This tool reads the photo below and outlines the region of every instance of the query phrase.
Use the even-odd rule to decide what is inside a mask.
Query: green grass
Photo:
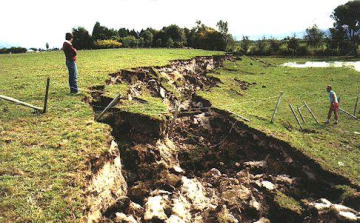
[[[302,211],[302,208],[299,202],[294,199],[295,198],[290,197],[279,191],[277,191],[274,198],[275,201],[281,208],[286,209],[287,209],[300,215],[301,215]]]
[[[181,59],[189,59],[196,56],[220,54],[220,52],[214,52],[198,50],[138,49],[120,49],[114,50],[79,51],[78,56],[79,85],[82,93],[74,97],[68,93],[67,73],[63,52],[49,52],[29,54],[9,55],[0,55],[0,93],[42,107],[45,88],[46,78],[51,76],[51,82],[48,113],[44,115],[33,114],[31,110],[0,100],[0,222],[70,222],[79,221],[85,210],[85,197],[84,193],[90,172],[88,161],[92,158],[98,156],[108,148],[111,137],[111,132],[108,126],[93,121],[93,113],[91,107],[81,100],[87,95],[88,87],[104,84],[105,80],[109,78],[108,74],[119,70],[142,66],[159,66],[168,64],[170,60]],[[164,110],[164,106],[154,99],[148,106],[144,105],[136,111],[154,115]],[[127,87],[121,85],[119,89],[105,89],[110,96],[119,92],[126,91]],[[153,107],[159,107],[154,111]]]
[[[220,53],[199,50],[133,49],[80,51],[77,63],[80,75],[79,82],[82,94],[73,96],[68,93],[67,74],[63,54],[59,52],[48,52],[36,54],[0,55],[0,94],[10,96],[42,107],[46,78],[51,77],[49,112],[44,115],[33,114],[29,109],[17,106],[0,100],[0,222],[24,222],[29,221],[40,222],[79,221],[85,211],[85,196],[84,192],[90,172],[88,161],[107,150],[111,139],[111,131],[108,126],[93,121],[92,108],[81,100],[88,95],[87,90],[92,86],[104,84],[109,74],[119,70],[142,66],[159,66],[164,65],[175,59],[187,59],[200,55],[211,55]],[[221,79],[220,87],[214,88],[209,92],[199,92],[200,95],[210,100],[215,107],[228,110],[245,116],[251,119],[250,126],[286,141],[322,165],[325,169],[342,175],[350,179],[356,184],[360,185],[360,137],[353,132],[360,132],[359,121],[352,120],[341,113],[339,125],[317,125],[303,107],[302,111],[307,122],[303,126],[306,131],[300,131],[288,107],[288,102],[295,106],[301,106],[303,100],[308,103],[320,121],[325,121],[328,107],[328,94],[325,90],[327,83],[333,84],[334,89],[341,98],[341,106],[352,113],[355,98],[359,93],[360,73],[348,68],[315,68],[299,69],[277,66],[289,61],[304,61],[308,59],[296,59],[260,58],[273,65],[272,67],[244,56],[242,61],[226,62],[224,68],[219,70],[220,74],[211,74]],[[143,89],[143,94],[139,97],[149,102],[144,104],[134,101],[119,105],[120,109],[160,118],[162,113],[167,113],[166,108],[159,98],[153,98],[147,90]],[[118,93],[127,93],[128,84],[106,86],[105,96],[113,97]],[[285,93],[274,125],[269,123],[280,90]],[[257,84],[250,86],[248,90],[241,90],[235,79]],[[291,205],[292,200],[279,196],[280,200]],[[328,60],[336,60],[339,58],[324,58]]]
[[[209,92],[201,92],[200,95],[211,101],[215,107],[231,111],[251,119],[250,126],[286,141],[308,156],[315,160],[325,169],[349,178],[354,183],[360,186],[360,136],[354,132],[360,132],[360,121],[351,119],[347,115],[340,113],[340,123],[336,125],[316,124],[305,108],[301,110],[305,117],[306,123],[302,125],[305,131],[300,130],[289,108],[289,102],[295,108],[303,105],[303,101],[306,101],[320,122],[326,121],[329,104],[326,89],[327,84],[332,84],[335,91],[341,98],[341,107],[352,113],[356,98],[359,94],[360,73],[350,68],[308,68],[300,69],[279,66],[285,62],[291,61],[303,61],[307,59],[288,59],[266,58],[260,58],[274,66],[269,66],[265,64],[244,56],[242,61],[233,62],[226,62],[224,69],[220,69],[220,74],[211,74],[221,79],[222,83],[218,88],[214,88]],[[280,91],[284,91],[284,96],[275,120],[275,124],[270,124],[271,117]],[[248,90],[241,90],[234,80],[235,79],[257,84],[250,86]]]

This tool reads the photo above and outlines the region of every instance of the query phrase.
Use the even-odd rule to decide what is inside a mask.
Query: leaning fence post
[[[278,108],[281,101],[281,99],[283,95],[283,91],[281,91],[277,102],[275,107],[274,112],[272,116],[271,122],[269,123],[274,123],[274,121]]]
[[[353,115],[355,116],[356,114],[358,102],[359,97],[357,97],[356,100],[355,104],[354,109]]]
[[[0,95],[0,99],[2,99],[16,104],[31,108],[37,111],[42,112],[43,110],[43,108],[40,108],[24,102],[18,100],[13,98],[2,95]]]
[[[247,118],[241,115],[235,113],[229,110],[225,110],[228,112],[244,120],[245,121],[249,122],[252,121]]]
[[[348,112],[341,108],[338,109],[351,117],[355,119],[357,119],[357,117]]]
[[[302,126],[298,118],[295,113],[291,104],[289,104],[289,106],[297,122],[300,127],[301,130],[302,128]]]
[[[43,113],[46,113],[47,109],[48,95],[49,93],[50,79],[48,76],[47,81],[45,96],[44,101]]]
[[[104,113],[114,106],[119,102],[121,95],[122,94],[118,94],[117,97],[114,98],[109,104],[100,114],[95,120],[98,121],[104,114]]]
[[[176,100],[174,102],[175,105],[173,119],[169,129],[168,136],[169,137],[171,137],[175,123],[176,120],[179,112],[179,107]]]
[[[297,106],[297,110],[303,122],[304,124],[305,122],[305,121],[301,112],[300,108]]]
[[[303,102],[305,106],[309,112],[312,116],[314,120],[315,120],[318,125],[319,123],[315,116],[309,107],[306,103],[305,101]]]

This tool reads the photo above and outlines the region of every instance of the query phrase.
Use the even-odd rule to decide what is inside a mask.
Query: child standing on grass
[[[69,73],[69,79],[70,93],[75,94],[79,93],[78,92],[77,79],[78,74],[77,71],[76,62],[75,64],[77,52],[75,48],[74,48],[72,44],[73,40],[73,35],[70,33],[66,33],[66,39],[64,43],[63,44],[63,49],[66,59],[66,65],[68,69]]]
[[[338,111],[339,105],[338,100],[336,94],[332,89],[332,86],[330,85],[327,86],[327,91],[329,92],[330,106],[328,116],[328,120],[324,123],[329,125],[332,114],[333,111],[335,115],[335,120],[334,124],[337,124],[338,122]]]

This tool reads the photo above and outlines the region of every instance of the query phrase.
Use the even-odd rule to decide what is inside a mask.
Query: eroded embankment
[[[220,79],[207,77],[207,72],[220,66],[229,57],[201,57],[185,61],[177,61],[166,67],[148,68],[137,68],[132,71],[123,71],[113,74],[107,84],[127,83],[131,86],[126,98],[131,99],[140,95],[145,88],[154,96],[161,99],[172,110],[176,99],[182,111],[176,120],[171,137],[167,137],[172,118],[156,119],[145,115],[127,112],[114,107],[101,121],[112,126],[115,141],[109,153],[93,161],[93,178],[88,189],[89,205],[89,220],[96,222],[111,220],[117,222],[274,222],[339,222],[358,221],[359,207],[356,199],[340,200],[341,192],[335,188],[335,184],[351,185],[346,179],[323,170],[313,161],[303,155],[286,143],[249,127],[233,118],[226,112],[211,107],[211,103],[195,95],[197,90],[208,90],[219,83]],[[99,88],[92,95],[90,102],[95,111],[109,103],[110,99],[102,95],[104,88]],[[337,204],[343,202],[355,209]]]

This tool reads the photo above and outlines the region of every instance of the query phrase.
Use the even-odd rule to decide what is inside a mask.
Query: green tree
[[[220,20],[217,24],[217,26],[220,32],[225,35],[228,34],[228,23],[229,22],[225,21]]]
[[[183,29],[182,29],[178,26],[173,24],[173,25],[168,26],[163,28],[164,30],[166,42],[167,41],[170,39],[172,39],[174,43],[173,45],[176,47],[183,47],[186,43],[186,37]]]
[[[126,36],[128,37],[124,37],[122,41],[123,46],[127,48],[133,48],[137,47],[137,39],[133,36]]]
[[[140,37],[139,36],[139,35],[138,31],[137,33],[134,29],[130,31],[129,34],[130,35],[135,37],[136,38]]]
[[[119,35],[118,31],[117,31],[114,29],[108,29],[107,27],[103,26],[101,26],[99,22],[96,22],[93,29],[92,36],[94,41],[99,40],[115,39],[120,36]]]
[[[243,36],[243,37],[240,44],[242,51],[242,53],[247,54],[248,51],[250,46],[251,42],[249,39],[249,36]]]
[[[258,48],[260,56],[261,55],[265,55],[266,46],[267,46],[266,42],[266,38],[264,36],[263,38],[257,41],[256,44],[257,48]]]
[[[124,28],[120,28],[118,31],[119,38],[120,36],[121,38],[131,35],[128,33],[130,33],[128,29]]]
[[[336,29],[340,29],[340,27],[344,28],[347,33],[348,33],[348,37],[350,40],[353,46],[352,50],[355,55],[359,44],[359,38],[357,34],[360,28],[360,1],[358,0],[354,0],[356,1],[350,1],[343,5],[340,5],[334,9],[333,13],[331,17],[335,20],[334,27]]]
[[[174,42],[172,38],[168,38],[168,40],[166,42],[167,47],[170,48],[174,46]]]
[[[76,27],[78,28],[73,28],[72,32],[73,34],[73,44],[76,49],[91,49],[93,46],[93,42],[91,37],[88,31],[83,27]]]
[[[145,41],[144,37],[140,37],[138,40],[138,46],[142,48],[145,46]]]
[[[150,31],[146,30],[141,34],[142,39],[143,37],[144,42],[144,46],[147,47],[151,47],[153,42],[153,35]]]
[[[46,43],[46,50],[49,50],[49,43]]]
[[[291,37],[289,37],[289,36],[285,38],[286,44],[287,42],[287,47],[289,51],[292,51],[293,55],[295,55],[297,50],[299,47],[300,46],[299,41],[296,37],[295,35]]]
[[[308,45],[314,47],[318,47],[321,43],[324,37],[325,33],[320,30],[316,24],[315,24],[311,27],[306,29],[306,34],[304,37],[307,42]]]
[[[353,47],[349,39],[347,39],[347,33],[343,27],[339,27],[335,28],[329,28],[330,34],[326,39],[327,49],[332,54],[349,55],[347,54],[351,53]]]
[[[160,38],[156,40],[155,45],[157,47],[162,47],[162,38],[161,40]]]
[[[102,39],[102,35],[101,37],[103,31],[103,27],[101,26],[99,22],[96,22],[93,28],[92,35],[92,36],[94,40]]]
[[[281,43],[280,41],[273,38],[272,37],[269,41],[269,45],[270,43],[269,47],[271,54],[276,54],[278,53],[280,49]]]

